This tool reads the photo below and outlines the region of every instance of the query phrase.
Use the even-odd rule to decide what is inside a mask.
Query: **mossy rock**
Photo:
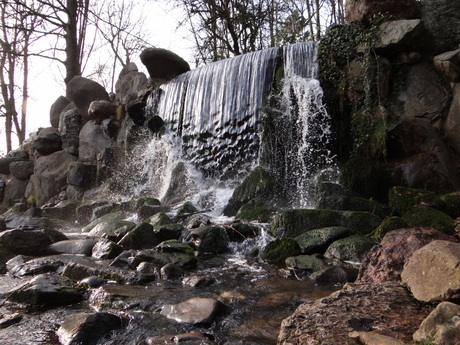
[[[455,193],[444,194],[446,195],[441,195],[438,200],[435,207],[436,208],[444,212],[450,216],[455,219],[456,218],[460,217],[460,192],[453,192]]]
[[[276,264],[280,264],[284,263],[287,258],[293,256],[297,256],[301,254],[301,251],[296,241],[292,238],[282,237],[283,238],[278,238],[271,242],[266,245],[263,249],[261,253],[262,259],[270,263]]]
[[[431,227],[448,234],[453,234],[455,229],[454,220],[450,216],[443,212],[430,207],[424,206],[414,206],[405,213],[402,218],[409,226],[414,227]]]
[[[135,223],[128,221],[122,220],[114,223],[107,222],[101,223],[95,226],[89,233],[91,236],[107,238],[111,240],[116,242],[120,240],[124,235],[133,229],[136,225]]]
[[[316,255],[300,255],[298,256],[294,256],[286,258],[285,263],[288,269],[296,269],[305,270],[309,272],[314,272],[323,270],[328,267],[326,263],[320,258]]]
[[[303,254],[323,253],[331,243],[340,238],[346,237],[351,234],[351,230],[347,228],[338,226],[311,230],[304,233],[296,237],[295,239],[299,246]]]
[[[232,197],[224,211],[224,215],[231,216],[235,215],[242,205],[252,200],[262,200],[266,201],[269,200],[271,204],[276,204],[281,199],[280,195],[281,187],[271,174],[261,167],[257,167],[252,171],[234,191]]]
[[[393,208],[399,215],[403,215],[410,209],[414,206],[419,205],[422,203],[431,204],[435,203],[438,198],[436,194],[430,191],[405,187],[399,186],[395,186],[390,189],[388,195],[388,205]]]
[[[238,211],[236,215],[236,219],[246,220],[250,221],[257,220],[265,223],[269,221],[275,211],[275,208],[268,206],[265,202],[261,201],[252,200],[247,203],[242,205]]]
[[[334,226],[341,226],[349,228],[353,232],[366,234],[371,232],[382,222],[381,218],[376,215],[367,212],[353,211],[321,210],[307,209],[294,209],[290,210],[281,210],[275,215],[271,224],[271,231],[274,236],[296,237],[310,230]]]
[[[402,218],[395,216],[394,216],[386,218],[375,230],[374,229],[373,236],[376,241],[381,241],[386,233],[391,232],[389,231],[405,228],[409,227],[408,226],[408,225]]]
[[[217,254],[226,252],[228,250],[229,242],[229,238],[225,229],[221,227],[213,226],[203,226],[190,230],[187,240],[193,242],[196,248],[200,254]]]
[[[179,240],[166,240],[157,245],[156,248],[160,250],[162,252],[176,252],[188,254],[193,256],[194,254],[194,249],[190,244],[190,243],[183,242]]]
[[[392,213],[392,208],[382,204],[379,202],[374,200],[356,196],[330,196],[332,197],[321,198],[318,204],[318,208],[323,208],[348,211],[360,211],[373,213],[377,215],[382,218],[386,217]]]
[[[367,253],[376,243],[373,239],[366,236],[359,234],[357,234],[346,238],[340,239],[334,242],[329,246],[324,255],[325,258],[335,261],[344,261],[361,262],[361,261]]]
[[[177,213],[178,216],[181,216],[193,214],[199,211],[198,210],[190,201],[187,201],[180,207]]]
[[[171,224],[172,222],[172,220],[164,213],[158,213],[144,220],[144,222],[151,224],[155,229],[158,229],[160,227],[164,225]]]
[[[108,227],[112,227],[112,229],[116,229],[117,228],[116,224],[118,224],[125,219],[126,215],[123,211],[118,211],[114,212],[108,213],[98,218],[90,223],[82,229],[82,232],[89,232],[95,227],[100,224],[106,223]]]

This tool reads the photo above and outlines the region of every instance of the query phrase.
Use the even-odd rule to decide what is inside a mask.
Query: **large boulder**
[[[460,4],[458,1],[440,0],[422,0],[421,2],[422,6],[421,17],[428,32],[428,39],[432,46],[430,47],[435,54],[443,52],[457,48],[460,41]]]
[[[306,345],[329,344],[352,345],[356,344],[356,340],[349,337],[350,332],[359,331],[372,331],[396,338],[405,343],[411,343],[413,333],[428,313],[421,310],[419,305],[409,294],[405,288],[398,283],[386,283],[384,284],[346,284],[342,290],[333,293],[327,297],[300,305],[294,313],[282,322],[277,344],[282,345]]]
[[[152,80],[161,80],[166,81],[178,75],[186,72],[190,70],[190,66],[186,61],[176,54],[168,50],[159,48],[146,48],[141,52],[140,57],[141,61],[146,67]]]
[[[210,253],[215,254],[222,253],[228,250],[229,240],[228,235],[224,228],[220,227],[202,226],[195,229],[191,229],[188,235],[188,240],[193,241],[199,253],[203,254],[206,253]]]
[[[115,85],[116,99],[122,104],[126,104],[133,100],[137,98],[138,92],[148,86],[148,80],[144,73],[139,72],[137,67],[135,63],[129,63],[123,68]]]
[[[106,136],[101,127],[101,126],[92,121],[88,121],[83,127],[80,132],[79,137],[79,152],[78,150],[79,161],[83,163],[93,164],[97,164],[97,158],[98,154],[102,152],[107,148],[109,148],[112,144],[112,140]]]
[[[161,314],[169,318],[181,323],[210,325],[225,309],[225,305],[217,300],[209,298],[192,298],[181,303],[170,305],[165,305],[162,307]]]
[[[10,165],[11,174],[16,178],[20,180],[26,180],[33,174],[34,170],[34,162],[32,161],[17,161],[15,162],[11,162]]]
[[[335,261],[343,261],[360,262],[374,245],[375,241],[369,237],[359,234],[357,234],[352,236],[340,239],[335,241],[329,246],[324,254],[324,257],[330,260]]]
[[[75,76],[77,77],[72,78],[67,85],[67,97],[74,103],[82,117],[84,123],[89,120],[88,109],[92,101],[103,100],[110,101],[110,97],[106,91],[101,85],[96,82],[86,78],[79,76]]]
[[[37,207],[41,206],[52,197],[58,194],[67,182],[67,177],[68,167],[70,163],[76,161],[76,157],[64,151],[59,151],[49,155],[38,158],[35,164],[34,173],[30,178],[26,191],[25,196],[34,202]]]
[[[350,21],[366,21],[371,19],[374,15],[381,14],[389,14],[398,19],[413,19],[418,17],[419,13],[418,5],[416,0],[405,0],[401,1],[395,0],[350,0],[346,2],[346,19]]]
[[[410,20],[384,21],[379,27],[379,34],[378,39],[374,46],[378,52],[384,55],[389,53],[394,54],[409,50],[410,48],[415,49],[425,43],[423,33],[423,26],[421,23],[420,19],[414,19]]]
[[[53,104],[51,105],[50,110],[50,122],[52,127],[57,128],[59,127],[59,125],[61,113],[65,108],[71,102],[67,97],[63,96],[59,96]]]
[[[409,229],[401,229],[388,232],[383,238],[380,244],[375,246],[371,249],[362,263],[358,277],[357,282],[361,283],[382,282],[391,281],[396,282],[400,282],[400,275],[406,262],[407,262],[414,252],[431,242],[435,240],[446,240],[455,241],[453,238],[446,234],[431,228],[413,228]]]
[[[101,124],[103,120],[110,118],[115,118],[116,112],[117,107],[112,102],[105,100],[97,100],[90,103],[88,110],[88,116],[93,119],[96,124]]]
[[[62,140],[56,128],[46,128],[40,130],[37,137],[34,141],[34,145],[37,152],[41,155],[45,156],[53,153],[62,149]]]
[[[54,231],[41,229],[31,230],[24,228],[19,228],[15,229],[7,230],[0,233],[0,250],[5,250],[11,253],[19,255],[29,255],[36,256],[49,254],[51,253],[48,246],[57,240],[66,240],[67,238],[62,234]]]
[[[458,268],[460,265],[460,243],[455,243],[448,241],[437,240],[432,242],[413,253],[410,259],[407,261],[401,274],[402,281],[406,284],[416,299],[425,302],[437,302],[452,299],[458,299],[460,296],[460,271]]]
[[[446,52],[439,55],[435,56],[433,61],[435,66],[437,70],[443,74],[450,82],[456,82],[460,81],[460,48],[455,50]]]

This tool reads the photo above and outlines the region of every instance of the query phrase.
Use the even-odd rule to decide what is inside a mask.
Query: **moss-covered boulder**
[[[373,236],[376,241],[381,241],[385,235],[387,233],[393,230],[400,229],[408,227],[408,225],[402,218],[395,216],[391,217],[389,217],[384,220],[373,232]]]
[[[284,263],[287,258],[293,256],[297,256],[301,254],[301,251],[296,241],[292,238],[282,237],[283,238],[278,238],[273,241],[269,243],[262,249],[261,254],[262,259],[270,263],[276,264],[280,264]]]
[[[193,214],[199,211],[198,210],[190,201],[187,201],[181,206],[177,212],[177,216],[183,216]]]
[[[271,204],[278,204],[282,199],[280,192],[281,192],[281,187],[271,174],[261,167],[257,167],[252,171],[234,191],[232,197],[224,210],[224,215],[231,216],[235,215],[242,206],[252,200],[267,201]]]
[[[316,207],[323,209],[330,209],[352,211],[361,211],[373,213],[377,215],[382,218],[391,214],[393,209],[375,200],[365,198],[357,196],[332,196],[325,198],[321,198],[319,203]]]
[[[289,210],[281,210],[275,215],[271,224],[271,231],[274,236],[296,237],[310,230],[334,226],[341,226],[349,228],[353,232],[366,234],[371,232],[382,222],[381,218],[374,214],[368,212],[352,211],[322,210],[316,209],[293,209]]]
[[[424,206],[414,206],[407,211],[401,218],[411,227],[431,227],[448,234],[453,234],[455,227],[455,221],[450,216],[443,212],[430,207]]]
[[[127,234],[117,243],[126,249],[145,249],[152,248],[160,243],[157,236],[153,229],[153,225],[143,222],[139,224]]]
[[[388,205],[394,209],[397,214],[401,215],[405,214],[408,210],[414,206],[422,204],[433,204],[437,198],[436,194],[434,192],[425,190],[411,188],[399,186],[395,186],[390,189],[388,195]]]
[[[251,200],[249,202],[241,206],[236,215],[236,219],[246,220],[250,221],[257,220],[261,222],[268,222],[271,218],[274,212],[275,212],[275,208],[268,205],[265,201]]]
[[[340,239],[334,242],[329,246],[324,255],[325,258],[335,261],[345,261],[360,262],[371,248],[377,243],[374,240],[366,236],[359,234],[357,234],[346,238]]]
[[[146,223],[150,224],[156,229],[164,225],[171,224],[172,222],[172,220],[164,213],[158,213],[144,220]]]
[[[82,232],[89,232],[98,225],[103,224],[104,227],[114,229],[118,228],[123,220],[126,218],[126,214],[122,211],[116,211],[118,212],[114,212],[108,213],[98,218],[87,225],[82,229]]]
[[[330,227],[318,229],[311,230],[304,233],[294,238],[298,244],[303,254],[324,253],[328,246],[336,240],[345,237],[349,236],[351,234],[351,230],[345,227],[335,226],[337,227]]]
[[[229,238],[225,229],[221,227],[213,226],[202,226],[194,229],[191,229],[187,237],[187,240],[193,242],[197,250],[201,254],[217,254],[227,252],[229,243]]]
[[[304,270],[310,272],[315,272],[323,270],[328,267],[322,259],[316,255],[301,255],[297,256],[294,256],[286,258],[285,263],[287,268],[297,270],[295,269]]]

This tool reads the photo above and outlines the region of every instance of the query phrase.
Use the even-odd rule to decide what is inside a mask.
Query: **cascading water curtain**
[[[284,76],[277,103],[280,108],[276,113],[278,118],[275,120],[279,138],[278,150],[277,154],[282,160],[279,165],[282,169],[281,173],[285,191],[292,207],[314,208],[313,191],[314,193],[313,177],[321,171],[333,165],[334,158],[330,150],[331,126],[331,119],[322,101],[323,91],[318,80],[317,42],[307,42],[284,46]]]

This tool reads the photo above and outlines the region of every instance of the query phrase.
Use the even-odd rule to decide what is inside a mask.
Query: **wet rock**
[[[184,162],[178,162],[174,167],[171,173],[171,176],[168,188],[161,202],[166,205],[174,204],[182,201],[188,195],[189,189],[197,183],[189,174],[186,166]]]
[[[122,328],[123,323],[121,318],[114,314],[98,312],[99,313],[80,313],[71,315],[67,317],[57,331],[61,344],[66,345],[77,345],[82,344],[93,345],[97,344],[104,335],[110,331]]]
[[[436,229],[447,234],[454,234],[454,220],[449,216],[443,212],[426,206],[415,206],[410,209],[402,216],[402,220],[406,222],[410,227],[417,227],[422,226],[431,227]]]
[[[9,271],[13,269],[16,266],[20,265],[33,258],[33,256],[18,255],[16,256],[15,256],[6,262],[6,267],[7,271]]]
[[[278,238],[271,242],[266,245],[263,249],[261,253],[261,258],[266,261],[270,263],[284,263],[287,258],[292,256],[296,256],[302,253],[301,252],[299,246],[295,240],[291,238],[284,237],[282,238]]]
[[[160,268],[160,277],[165,280],[167,280],[179,278],[184,275],[185,271],[177,265],[170,263],[167,264]]]
[[[165,241],[172,240],[176,240],[180,238],[181,238],[182,232],[186,229],[180,224],[166,224],[168,225],[164,225],[154,228],[154,231],[159,241],[163,242]]]
[[[78,282],[78,285],[87,285],[91,288],[97,288],[101,286],[107,282],[107,280],[96,276],[91,276],[83,279]]]
[[[34,173],[30,178],[25,194],[26,198],[29,198],[34,201],[35,206],[39,207],[43,205],[52,197],[58,194],[67,182],[67,177],[68,167],[70,163],[76,161],[76,157],[64,151],[59,151],[50,155],[39,157],[35,163]]]
[[[24,316],[18,313],[15,313],[10,315],[4,316],[0,315],[0,329],[6,328],[18,323],[22,321],[23,317]]]
[[[33,174],[34,170],[34,162],[30,161],[14,161],[16,162],[11,162],[9,166],[11,171],[11,174],[16,178],[20,180],[26,180]]]
[[[69,164],[69,169],[68,173],[67,180],[69,184],[84,189],[90,188],[95,185],[96,180],[97,176],[97,166],[93,164],[86,164],[79,162],[74,162]]]
[[[402,218],[395,216],[386,218],[378,227],[377,227],[373,233],[373,236],[376,241],[380,242],[384,237],[387,233],[393,230],[406,228],[409,226],[408,225]]]
[[[125,235],[118,243],[118,244],[126,249],[145,249],[152,248],[157,245],[159,241],[155,233],[151,224],[145,223],[144,222],[139,224],[132,230]]]
[[[80,203],[66,200],[60,202],[56,205],[52,206],[47,206],[43,207],[42,212],[42,216],[45,217],[58,219],[73,222],[76,220],[76,209]]]
[[[116,106],[108,100],[97,100],[90,103],[88,110],[88,115],[97,125],[101,124],[103,120],[116,116]]]
[[[101,228],[98,233],[99,234],[103,233],[105,229],[115,229],[122,225],[126,223],[122,223],[126,217],[125,212],[121,211],[117,211],[110,213],[106,214],[96,219],[90,223],[85,226],[82,230],[82,232],[90,232],[96,228],[96,226],[101,225]],[[102,205],[106,205],[106,201],[101,203],[95,203],[88,205],[83,205],[77,208],[77,216],[79,220],[83,220],[88,219],[88,215],[93,213],[94,209]]]
[[[98,241],[95,239],[80,239],[76,240],[70,240],[62,241],[54,243],[49,246],[50,251],[57,254],[75,254],[80,255],[91,256],[92,251],[94,246]]]
[[[349,228],[351,231],[366,234],[372,232],[381,222],[381,218],[373,214],[367,212],[351,211],[322,210],[306,209],[293,209],[291,210],[280,210],[274,217],[271,226],[271,232],[275,235],[279,236],[294,237],[298,236],[310,230],[334,226],[341,226]]]
[[[180,323],[199,324],[210,325],[225,309],[225,305],[217,300],[209,298],[193,298],[181,303],[170,305],[165,305],[162,307],[161,314]]]
[[[171,208],[169,206],[151,205],[141,205],[138,210],[138,214],[140,219],[146,219],[151,217],[155,215],[155,214],[169,212]]]
[[[44,307],[51,307],[71,304],[79,301],[81,297],[72,283],[64,277],[55,275],[43,274],[34,278],[22,285],[8,292],[8,300],[19,303]]]
[[[88,114],[88,109],[91,103],[96,100],[105,100],[110,101],[110,97],[106,91],[101,85],[96,82],[89,79],[78,76],[71,79],[66,86],[67,92],[67,97],[74,103],[82,117],[83,122],[87,122],[90,118]]]
[[[304,270],[310,272],[314,272],[326,269],[327,266],[322,259],[317,256],[313,255],[301,255],[299,256],[295,256],[286,258],[285,263],[287,268],[297,270],[295,269]]]
[[[374,46],[378,51],[384,55],[387,53],[396,54],[402,51],[406,51],[410,49],[417,49],[424,43],[423,26],[420,19],[413,19],[411,20],[385,21],[379,27],[379,36],[377,41]]]
[[[253,238],[259,235],[262,229],[259,227],[244,223],[239,223],[234,223],[229,226],[226,226],[225,228],[229,237],[230,241],[235,242],[242,242],[249,238]]]
[[[340,238],[346,237],[352,233],[348,228],[342,227],[327,227],[329,228],[316,229],[308,231],[296,237],[295,239],[301,249],[303,254],[324,253],[328,246],[336,240]]]
[[[144,222],[146,222],[150,224],[156,229],[164,225],[168,225],[174,222],[164,213],[158,213],[144,220]]]
[[[375,245],[375,241],[366,236],[360,235],[354,235],[349,237],[337,240],[331,244],[325,252],[324,257],[332,260],[359,262],[363,259],[369,250]]]
[[[363,283],[392,281],[396,282],[400,281],[400,275],[403,269],[404,265],[412,255],[416,251],[434,240],[447,240],[454,241],[453,238],[432,228],[413,228],[409,229],[403,229],[391,231],[385,235],[380,244],[373,247],[362,262],[362,266],[359,273],[358,282]]]
[[[16,265],[9,270],[8,274],[13,277],[20,277],[33,276],[41,274],[50,273],[59,273],[62,269],[65,264],[62,260],[53,256],[34,259],[30,259]]]
[[[87,277],[92,276],[96,276],[108,280],[115,281],[119,283],[127,283],[134,279],[135,273],[131,271],[120,269],[121,268],[110,267],[98,264],[93,261],[78,260],[78,262],[71,262],[66,264],[62,271],[62,275],[76,281],[79,281]]]
[[[428,316],[421,324],[419,329],[414,333],[413,338],[417,343],[420,343],[428,341],[441,345],[458,344],[460,341],[460,306],[450,302],[441,302]]]
[[[143,126],[145,122],[146,118],[145,111],[146,104],[143,100],[137,99],[136,99],[127,103],[126,107],[126,111],[128,115],[136,126]]]
[[[315,272],[309,277],[315,280],[316,283],[321,284],[329,285],[330,284],[344,284],[348,282],[354,281],[352,274],[349,274],[344,268],[337,266],[333,266],[335,267],[330,267],[326,269]]]
[[[123,248],[116,243],[108,239],[102,239],[98,241],[97,241],[94,246],[93,246],[91,255],[93,258],[100,259],[112,259],[116,257],[123,252]]]
[[[401,341],[392,337],[389,337],[378,333],[372,332],[360,332],[354,331],[349,334],[349,337],[359,340],[361,344],[368,345],[403,345],[405,344]]]
[[[303,304],[289,317],[282,322],[277,344],[284,345],[290,344],[295,345],[332,344],[351,345],[356,344],[355,339],[349,338],[348,333],[355,331],[377,331],[406,343],[411,343],[413,333],[427,314],[420,306],[399,283],[387,283],[385,284],[346,284],[342,290],[333,293],[329,296],[313,302]]]
[[[418,3],[414,0],[406,0],[402,1],[392,0],[381,1],[369,0],[351,0],[346,3],[346,19],[350,21],[366,21],[371,19],[375,14],[389,14],[399,19],[410,19],[417,18],[419,14]]]
[[[0,248],[8,251],[14,254],[28,255],[35,256],[45,255],[50,252],[48,246],[54,242],[54,233],[43,229],[35,230],[30,230],[22,228],[23,229],[17,229],[7,230],[0,233]],[[63,234],[57,234],[60,239],[67,239]]]
[[[165,123],[163,119],[159,116],[155,115],[148,118],[147,122],[147,126],[150,130],[150,131],[156,135],[161,135],[165,130]]]
[[[59,125],[61,113],[71,101],[66,97],[64,96],[59,96],[53,104],[51,105],[50,110],[50,122],[52,127],[57,128],[59,127]]]
[[[196,248],[200,254],[210,253],[211,254],[217,254],[225,252],[228,250],[229,240],[226,230],[220,227],[203,226],[195,229],[191,229],[187,237],[188,240],[193,242]]]
[[[200,344],[206,344],[209,340],[213,340],[215,338],[211,335],[202,333],[195,332],[191,333],[185,333],[174,336],[170,339],[176,343],[187,342],[193,341],[194,342],[200,342]]]
[[[165,81],[169,80],[178,75],[190,70],[188,63],[176,54],[165,49],[157,48],[146,48],[141,52],[140,57],[141,61],[146,67],[152,79]]]
[[[82,128],[79,134],[79,148],[78,157],[80,162],[90,164],[97,164],[97,160],[98,154],[104,151],[104,149],[111,147],[112,141],[103,131],[101,126],[92,121],[88,121]]]
[[[404,266],[401,276],[402,281],[406,283],[408,287],[416,299],[425,302],[432,302],[458,298],[460,297],[460,271],[458,268],[460,265],[460,243],[455,243],[447,241],[436,240],[417,250],[409,259]]]
[[[206,287],[211,285],[215,283],[215,281],[213,278],[204,276],[191,276],[183,279],[182,282],[185,285],[189,286],[193,288],[197,288]]]

